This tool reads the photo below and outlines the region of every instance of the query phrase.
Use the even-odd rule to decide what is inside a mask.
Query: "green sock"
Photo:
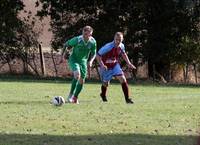
[[[73,95],[76,89],[78,84],[78,80],[74,78],[73,78],[70,91],[70,95]]]
[[[81,84],[78,82],[74,95],[74,96],[78,98],[78,96],[81,91],[83,87],[83,84]]]

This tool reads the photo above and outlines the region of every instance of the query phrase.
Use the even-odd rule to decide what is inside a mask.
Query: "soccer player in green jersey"
[[[62,63],[65,58],[65,54],[71,49],[73,49],[70,51],[72,51],[69,57],[68,64],[70,68],[73,72],[73,78],[72,82],[71,87],[68,98],[68,102],[73,103],[79,104],[78,97],[78,96],[81,91],[83,87],[83,84],[87,75],[87,69],[91,67],[96,55],[96,40],[92,37],[93,29],[91,26],[85,26],[82,31],[82,35],[74,37],[66,42],[64,45],[64,49],[62,51],[62,56],[61,61]],[[88,60],[90,55],[91,55],[90,60]]]

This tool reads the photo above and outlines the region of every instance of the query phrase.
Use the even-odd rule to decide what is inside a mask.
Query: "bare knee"
[[[124,75],[120,76],[115,77],[121,82],[119,83],[122,83],[126,82],[126,79]]]
[[[78,71],[74,72],[74,78],[77,80],[81,79],[80,78],[80,73],[81,72]]]
[[[108,87],[109,83],[110,82],[103,82],[102,84],[104,87]]]
[[[79,82],[80,84],[84,84],[85,83],[85,79],[84,79],[80,77]]]

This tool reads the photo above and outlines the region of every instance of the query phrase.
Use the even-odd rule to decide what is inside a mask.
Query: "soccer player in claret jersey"
[[[65,55],[68,50],[68,49],[72,49],[71,55],[70,55],[68,60],[68,64],[70,68],[73,72],[73,78],[70,91],[68,96],[67,101],[70,103],[74,103],[79,104],[78,100],[78,96],[82,89],[87,73],[88,67],[90,68],[91,67],[96,55],[96,40],[92,37],[93,29],[91,26],[85,26],[82,31],[82,35],[78,36],[75,37],[69,40],[64,44],[64,48],[62,51],[62,56],[61,61],[62,63],[65,58]],[[91,58],[92,59],[88,60],[90,54],[91,54]]]
[[[113,76],[114,77],[115,77],[120,81],[125,98],[126,103],[133,104],[133,102],[129,96],[129,93],[128,84],[124,74],[120,66],[119,61],[119,57],[122,56],[125,61],[130,69],[136,69],[136,67],[132,64],[131,63],[125,51],[125,48],[123,42],[122,44],[123,38],[123,33],[119,32],[117,32],[114,37],[114,41],[108,43],[101,48],[100,49],[98,52],[96,57],[98,62],[100,66],[100,73],[102,81],[101,91],[100,95],[103,101],[107,103],[107,99],[106,94],[108,85]]]

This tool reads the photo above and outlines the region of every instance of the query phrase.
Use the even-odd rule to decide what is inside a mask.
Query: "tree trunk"
[[[186,82],[188,82],[188,69],[189,65],[187,63],[186,65]]]
[[[155,64],[153,64],[153,81],[154,83],[156,78],[155,77],[156,71]]]
[[[23,69],[24,74],[27,74],[28,72],[28,61],[27,52],[24,56],[24,59],[22,59],[23,63],[23,67],[24,71]]]
[[[163,83],[167,83],[166,79],[159,73],[156,71],[155,70],[155,74],[159,77],[160,77],[160,79]]]
[[[9,68],[9,72],[12,73],[13,73],[11,65],[9,60],[7,61]]]
[[[53,48],[51,51],[51,56],[53,63],[55,71],[56,77],[58,76],[58,71],[56,65],[56,63],[53,56]]]
[[[183,73],[184,83],[186,83],[186,73],[185,64],[183,67]]]
[[[184,79],[184,83],[187,83],[188,81],[188,64],[185,64],[183,68],[183,73]]]
[[[43,77],[46,73],[45,72],[45,66],[44,57],[42,49],[41,44],[39,44],[39,48],[40,58],[41,68]]]
[[[29,67],[30,65],[30,67],[36,74],[37,75],[39,76],[39,71],[38,73],[37,69],[34,68],[31,64],[32,63],[28,63],[27,63]]]
[[[198,84],[198,80],[197,71],[196,64],[194,62],[193,67],[194,67],[195,79],[196,84]]]
[[[25,74],[28,72],[28,68],[27,70],[28,66],[26,62],[22,60],[23,62],[23,73]]]
[[[35,61],[35,53],[33,51],[33,62],[35,70],[38,70],[37,65]]]
[[[171,65],[170,63],[169,72],[169,83],[172,79],[172,70]]]

